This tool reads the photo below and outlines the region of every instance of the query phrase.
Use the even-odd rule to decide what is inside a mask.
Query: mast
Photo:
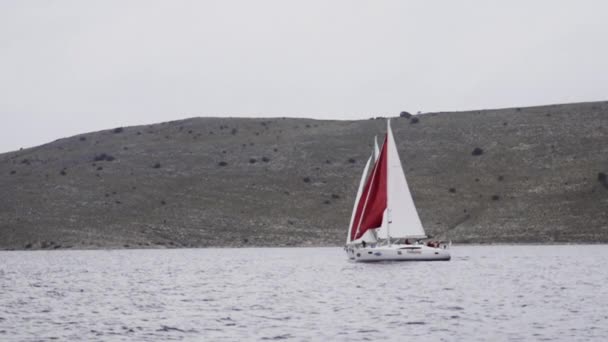
[[[387,221],[386,225],[388,245],[391,246],[390,226],[391,222],[391,207],[390,196],[387,195],[387,199],[386,207],[387,213]],[[389,144],[391,139],[388,139],[389,134],[393,135],[392,134],[390,123],[390,117],[387,121],[387,139],[386,143]],[[387,167],[387,180],[386,184],[387,188],[387,194],[389,190],[391,185],[390,182],[390,167]],[[390,165],[390,157],[387,153],[387,164]]]

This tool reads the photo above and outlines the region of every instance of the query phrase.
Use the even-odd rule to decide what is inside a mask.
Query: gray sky
[[[401,110],[428,112],[537,105],[555,103],[608,100],[608,1],[575,0],[383,1],[329,0],[157,1],[16,1],[0,1],[0,152],[41,144],[66,136],[120,126],[145,124],[196,116],[284,116],[347,119],[396,114]]]

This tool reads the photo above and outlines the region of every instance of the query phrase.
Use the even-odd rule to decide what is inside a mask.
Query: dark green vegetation
[[[335,121],[292,119],[195,118],[152,125],[118,128],[61,139],[42,146],[0,154],[0,247],[7,249],[130,247],[167,246],[286,246],[341,245],[345,237],[360,173],[371,150],[373,136],[385,134],[385,120]],[[457,242],[608,242],[608,102],[511,109],[428,114],[393,118],[393,127],[412,193],[428,233],[443,236]]]

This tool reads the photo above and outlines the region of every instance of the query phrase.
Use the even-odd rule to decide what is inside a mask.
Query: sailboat
[[[359,262],[384,261],[417,261],[450,260],[449,243],[429,241],[425,242],[427,237],[418,214],[405,177],[394,139],[389,119],[387,123],[387,131],[381,149],[376,141],[371,155],[365,165],[356,196],[347,236],[345,250],[350,259]]]

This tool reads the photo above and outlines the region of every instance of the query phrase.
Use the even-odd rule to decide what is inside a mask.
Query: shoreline
[[[138,246],[133,248],[125,247],[75,247],[49,248],[43,249],[39,248],[35,249],[15,248],[1,248],[0,252],[17,252],[30,251],[34,252],[43,251],[111,251],[134,250],[179,250],[202,249],[261,249],[310,248],[343,248],[343,245],[330,245],[286,246],[267,246],[260,245],[256,246],[216,246],[194,247],[179,247],[159,246],[147,247]],[[608,242],[532,242],[514,243],[500,242],[498,243],[452,243],[452,246],[461,247],[459,246],[474,247],[497,246],[578,246],[601,245],[608,245]]]

